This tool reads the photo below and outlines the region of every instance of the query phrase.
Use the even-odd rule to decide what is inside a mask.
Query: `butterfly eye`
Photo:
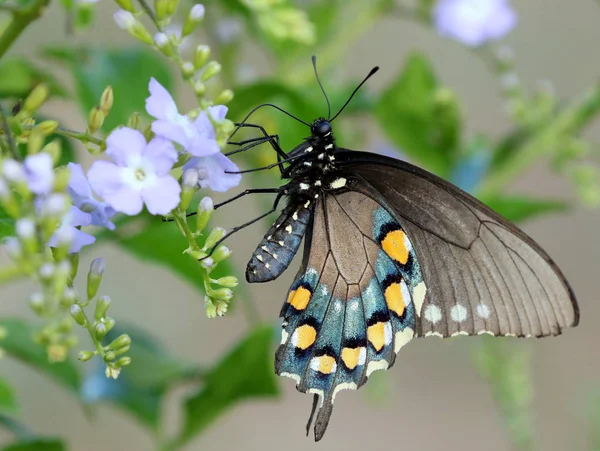
[[[313,132],[318,135],[323,136],[331,132],[331,126],[329,122],[327,121],[322,121],[316,125]]]

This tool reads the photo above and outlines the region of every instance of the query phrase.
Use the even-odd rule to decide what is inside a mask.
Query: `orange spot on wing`
[[[403,314],[405,309],[405,302],[401,288],[401,285],[398,283],[392,283],[386,288],[385,293],[385,299],[389,310],[394,311],[400,318]]]
[[[311,346],[315,342],[317,334],[315,328],[307,324],[298,327],[294,333],[296,336],[296,347],[304,350]]]
[[[360,347],[354,348],[346,348],[348,347],[342,349],[341,357],[344,363],[348,369],[352,370],[358,365],[361,349]]]
[[[297,290],[293,290],[289,293],[287,302],[291,305],[298,310],[304,310],[307,306],[311,296],[311,292],[307,289],[303,287],[299,287]]]
[[[385,344],[385,324],[387,324],[383,322],[379,322],[367,328],[367,336],[370,343],[372,344],[376,351],[380,351]]]
[[[403,230],[395,230],[388,233],[382,241],[381,244],[383,249],[388,256],[402,264],[406,264],[409,256],[409,249],[407,248],[405,238],[406,236]]]
[[[319,363],[318,370],[320,372],[324,374],[330,374],[335,370],[336,362],[334,358],[331,356],[325,355],[323,356],[317,357]]]

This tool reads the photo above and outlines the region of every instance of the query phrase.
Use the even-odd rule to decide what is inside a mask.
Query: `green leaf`
[[[184,407],[184,425],[176,441],[177,445],[181,445],[200,433],[221,415],[237,403],[250,398],[261,397],[273,397],[279,394],[273,367],[272,345],[273,331],[272,326],[264,326],[254,330],[205,376],[203,388],[195,395],[186,400]]]
[[[116,233],[105,233],[101,235],[102,239],[111,239],[134,256],[145,262],[152,262],[166,267],[189,282],[198,289],[203,291],[204,287],[198,263],[182,252],[189,246],[174,222],[163,222],[157,218],[150,218],[143,224],[131,224],[136,226],[141,225],[139,232],[128,234],[118,228]]]
[[[403,71],[396,79],[382,94],[375,108],[375,113],[381,127],[390,141],[406,154],[442,177],[448,176],[458,155],[460,139],[460,114],[458,104],[452,93],[446,89],[439,89],[437,79],[429,62],[421,54],[414,54],[408,58]]]
[[[173,357],[147,332],[129,325],[122,325],[119,329],[115,328],[107,337],[107,343],[116,338],[123,333],[127,333],[132,339],[131,349],[125,354],[131,358],[131,364],[124,369],[117,380],[107,379],[104,373],[104,365],[97,365],[96,369],[88,375],[82,389],[82,397],[86,403],[91,404],[103,400],[108,401],[136,418],[143,424],[154,430],[158,428],[160,421],[160,409],[162,400],[168,389],[176,383],[190,377],[196,377],[200,370],[196,366]]]
[[[0,377],[0,412],[9,412],[11,413],[17,411],[17,404],[15,396],[13,389],[4,378]]]
[[[50,95],[61,97],[67,97],[68,95],[66,90],[50,73],[38,68],[23,58],[13,58],[0,62],[0,98],[12,97],[17,98],[25,98],[35,86],[40,83],[46,83],[50,90]]]
[[[563,212],[569,209],[569,203],[558,200],[551,200],[535,199],[522,196],[498,196],[496,197],[482,198],[481,200],[487,205],[494,210],[510,221],[516,223],[531,219],[538,216],[550,213]]]
[[[0,320],[0,326],[5,328],[7,332],[7,336],[2,340],[1,345],[8,355],[12,357],[20,360],[36,369],[36,370],[46,374],[59,383],[72,390],[77,391],[80,385],[80,375],[76,363],[69,359],[64,362],[58,363],[49,363],[47,355],[44,346],[37,343],[33,339],[36,329],[24,321],[16,318],[5,318]]]
[[[10,236],[14,236],[15,234],[14,225],[15,227],[15,220],[8,215],[2,206],[0,206],[0,240],[5,237]]]
[[[22,441],[11,444],[2,448],[2,451],[64,451],[67,449],[61,440],[53,439],[33,439],[35,440]]]
[[[114,95],[114,104],[104,123],[103,129],[108,131],[119,125],[125,124],[130,115],[135,111],[141,112],[145,110],[145,99],[149,96],[148,85],[151,77],[156,78],[167,90],[173,94],[173,87],[172,78],[164,60],[158,53],[149,50],[137,48],[133,49],[109,50],[97,48],[57,48],[45,49],[45,54],[63,63],[73,74],[77,88],[77,94],[83,113],[87,116],[93,107],[97,105],[104,89],[108,86],[112,86]]]

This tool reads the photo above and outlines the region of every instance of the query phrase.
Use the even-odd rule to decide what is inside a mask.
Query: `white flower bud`
[[[206,268],[211,268],[214,264],[214,262],[212,258],[211,257],[207,257],[202,260],[201,261],[201,265]]]
[[[73,303],[78,299],[78,294],[77,290],[73,287],[66,287],[63,294],[63,298],[67,301],[72,304]]]
[[[2,164],[2,173],[6,179],[10,182],[16,183],[25,181],[26,177],[25,172],[23,167],[20,163],[13,159],[5,159]]]
[[[184,187],[188,187],[192,188],[196,186],[197,186],[199,179],[197,170],[193,168],[191,168],[184,171],[182,177],[182,183]]]
[[[169,40],[167,35],[165,33],[159,32],[161,33],[156,33],[154,36],[154,41],[156,45],[160,48],[164,47],[169,44]]]
[[[135,26],[136,20],[132,13],[128,11],[122,10],[118,10],[113,14],[113,18],[118,27],[124,30],[130,30]]]
[[[52,217],[60,216],[66,212],[68,203],[68,199],[67,195],[60,193],[53,193],[48,195],[44,201],[42,207],[42,215]]]
[[[54,273],[55,269],[54,265],[50,263],[45,263],[40,267],[39,272],[39,274],[42,279],[50,279]]]
[[[205,14],[205,9],[204,5],[200,4],[196,4],[191,8],[190,13],[190,18],[195,21],[199,22],[200,21],[204,18]]]
[[[34,237],[36,228],[34,221],[28,218],[24,218],[16,221],[15,226],[16,232],[18,236],[22,239],[29,239]]]
[[[200,202],[200,210],[203,211],[210,211],[214,210],[214,205],[213,201],[211,197],[205,196]]]

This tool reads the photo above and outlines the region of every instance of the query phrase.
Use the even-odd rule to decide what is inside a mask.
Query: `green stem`
[[[97,138],[91,135],[87,132],[82,132],[74,131],[58,127],[53,133],[63,136],[72,138],[77,140],[83,143],[91,143],[96,145],[102,148],[105,146],[105,142],[103,139]],[[32,130],[36,125],[23,125],[23,130]]]
[[[582,99],[564,108],[561,112],[514,151],[513,157],[507,160],[505,164],[495,169],[484,181],[478,194],[484,197],[500,192],[505,187],[526,168],[545,155],[549,155],[555,151],[557,143],[561,142],[561,138],[575,134],[590,122],[600,110],[600,83],[594,89],[584,95]]]
[[[12,11],[13,15],[12,21],[0,36],[0,58],[1,58],[30,23],[34,21],[41,16],[45,8],[49,4],[50,0],[35,0],[31,7],[23,10]]]

